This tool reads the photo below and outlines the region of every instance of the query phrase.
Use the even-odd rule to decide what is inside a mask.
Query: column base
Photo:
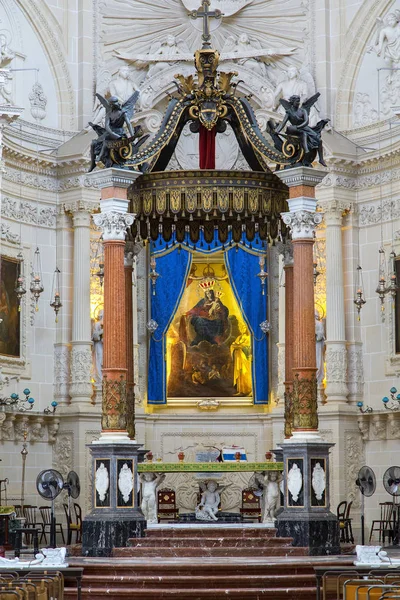
[[[128,514],[122,515],[121,511],[109,512],[105,516],[103,511],[94,511],[86,517],[83,523],[82,552],[82,556],[101,557],[111,557],[114,548],[126,547],[129,538],[138,537],[143,537],[146,526],[146,521],[140,510],[130,509]]]
[[[121,443],[126,444],[137,444],[136,440],[131,440],[127,431],[102,431],[99,440],[92,441],[92,444],[117,444]]]
[[[83,534],[82,551],[84,556],[93,556],[104,557],[112,555],[113,548],[126,547],[129,537],[143,537],[146,525],[146,521],[138,503],[139,493],[137,464],[143,460],[146,450],[142,450],[140,445],[128,439],[114,444],[109,440],[100,440],[89,445],[92,458],[93,496],[93,510],[83,519]],[[117,433],[127,434],[123,432],[108,432]]]
[[[332,512],[321,513],[317,515],[315,513],[307,515],[303,513],[295,515],[292,510],[288,515],[288,511],[284,510],[277,518],[277,535],[280,537],[289,537],[293,538],[293,546],[308,548],[308,554],[311,556],[323,556],[340,554],[339,527],[337,518]]]
[[[318,431],[294,431],[291,438],[284,439],[283,444],[290,444],[294,443],[295,444],[302,443],[315,442],[319,442],[323,441]]]

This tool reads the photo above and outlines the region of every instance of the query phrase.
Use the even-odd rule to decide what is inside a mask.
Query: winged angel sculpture
[[[98,162],[102,162],[105,167],[110,167],[114,164],[119,164],[118,155],[121,159],[121,162],[135,154],[143,143],[148,139],[149,135],[142,135],[141,126],[133,127],[131,122],[139,96],[139,91],[135,91],[122,105],[117,96],[111,96],[108,100],[98,93],[96,95],[98,99],[105,108],[106,112],[104,127],[90,122],[89,124],[97,134],[98,138],[92,141],[91,148],[91,163],[89,172],[93,170]],[[129,134],[129,138],[126,133],[125,126]]]
[[[311,166],[317,154],[320,162],[323,166],[327,166],[324,159],[321,132],[330,120],[326,119],[320,120],[313,128],[309,124],[309,117],[311,108],[315,104],[321,93],[316,93],[301,104],[300,96],[294,95],[288,100],[281,98],[279,103],[284,107],[286,113],[284,119],[277,127],[273,120],[268,121],[268,132],[274,140],[275,147],[281,152],[285,152],[285,144],[298,142],[303,152],[303,156],[301,162],[304,166]],[[285,134],[281,133],[287,124]]]

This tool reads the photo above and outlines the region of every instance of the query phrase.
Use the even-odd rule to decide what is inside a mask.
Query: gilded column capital
[[[101,229],[103,234],[103,239],[105,242],[110,241],[124,241],[126,229],[132,225],[134,221],[134,215],[128,213],[124,213],[113,211],[103,213],[95,214],[94,213],[93,218],[95,225]]]
[[[294,241],[298,239],[314,239],[315,227],[323,221],[323,213],[311,212],[304,210],[299,211],[282,213],[282,218],[285,224],[291,229],[292,239]]]

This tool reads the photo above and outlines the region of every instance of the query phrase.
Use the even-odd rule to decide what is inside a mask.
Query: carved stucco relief
[[[367,119],[372,117],[368,108],[362,111],[359,106],[359,114],[354,115],[355,106],[353,102],[359,100],[357,93],[370,94],[373,89],[377,89],[377,66],[386,67],[383,59],[377,61],[375,51],[367,52],[371,47],[375,45],[377,21],[378,17],[382,17],[392,10],[388,8],[388,3],[384,0],[371,3],[362,3],[357,13],[357,18],[354,22],[354,26],[349,33],[349,41],[342,51],[342,70],[337,87],[338,91],[336,103],[335,120],[335,127],[340,131],[352,130],[355,120],[363,120],[363,111],[367,113]],[[369,70],[369,80],[371,89],[358,87],[358,82],[362,76],[363,69]],[[373,109],[378,108],[370,96],[364,99],[364,103],[372,102]],[[360,65],[360,56],[364,56],[364,64]],[[344,107],[350,107],[349,111],[344,110]]]
[[[355,482],[360,468],[365,464],[365,446],[358,430],[345,432],[345,470],[346,492],[346,498],[348,502],[353,501],[353,508],[355,509],[360,508],[360,492]]]

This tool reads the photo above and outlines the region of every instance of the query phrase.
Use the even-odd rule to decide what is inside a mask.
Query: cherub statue
[[[257,39],[249,37],[247,33],[243,32],[236,37],[232,35],[227,37],[221,52],[220,62],[231,61],[237,64],[245,67],[261,77],[267,77],[267,71],[266,67],[278,59],[283,57],[292,55],[295,50],[295,47],[278,47],[268,48],[263,46]]]
[[[93,348],[93,367],[96,385],[100,385],[102,380],[103,349],[103,332],[104,334],[103,325],[103,310],[100,310],[98,314],[97,318],[93,326],[92,334]]]
[[[134,155],[139,148],[147,139],[148,135],[142,136],[142,130],[140,126],[134,128],[131,123],[137,101],[139,97],[139,91],[135,91],[122,105],[119,98],[115,96],[111,96],[108,100],[101,95],[97,93],[97,97],[106,109],[105,127],[89,122],[89,125],[95,130],[98,135],[97,139],[92,141],[91,148],[91,163],[89,172],[95,168],[97,162],[101,162],[107,167],[111,167],[115,162],[111,156],[109,151],[110,143],[119,140],[126,139],[126,145],[132,144],[135,139],[139,137],[138,141],[132,146]],[[125,127],[128,129],[129,137],[127,135]]]
[[[138,69],[148,69],[147,77],[150,78],[159,73],[166,68],[178,62],[193,62],[193,52],[191,52],[186,42],[182,39],[177,39],[173,34],[168,34],[164,40],[155,40],[147,54],[134,54],[130,56],[123,54],[116,50],[115,54],[118,58],[127,62],[128,64],[133,65]]]
[[[375,45],[368,50],[375,51],[378,57],[382,56],[385,60],[391,69],[394,65],[400,62],[400,10],[396,10],[388,14],[384,19],[380,18],[377,19],[378,30],[376,36]]]
[[[202,491],[200,503],[196,507],[195,511],[196,519],[206,521],[215,520],[213,521],[218,521],[217,515],[220,502],[220,494],[227,486],[221,486],[214,480],[209,480],[199,484]]]
[[[279,472],[273,471],[267,472],[255,472],[248,485],[255,488],[255,496],[262,496],[262,508],[263,522],[272,522],[275,518],[276,511],[279,505],[280,495],[280,485],[282,481],[282,476]]]
[[[282,475],[275,471],[270,471],[265,477],[265,486],[264,490],[265,498],[263,518],[263,522],[270,521],[274,521],[276,511],[279,505],[280,495],[280,483],[282,479]]]
[[[142,497],[141,508],[148,523],[157,523],[157,513],[156,490],[159,485],[165,480],[165,474],[159,473],[143,473],[139,475],[142,486]]]
[[[319,121],[313,128],[309,124],[309,114],[311,108],[319,98],[320,93],[317,93],[305,101],[300,105],[300,96],[296,95],[292,96],[288,101],[282,98],[280,100],[280,104],[285,108],[286,114],[281,124],[276,127],[273,120],[268,121],[268,131],[273,139],[276,148],[282,152],[283,142],[279,134],[289,122],[291,124],[286,127],[285,135],[298,138],[304,154],[300,162],[305,166],[311,166],[318,152],[319,161],[323,166],[327,166],[324,160],[321,132],[330,120],[326,119]]]
[[[315,327],[316,349],[316,361],[317,371],[316,375],[318,386],[321,386],[324,378],[324,358],[325,336],[325,330],[324,323],[318,312],[319,311],[315,311]]]

